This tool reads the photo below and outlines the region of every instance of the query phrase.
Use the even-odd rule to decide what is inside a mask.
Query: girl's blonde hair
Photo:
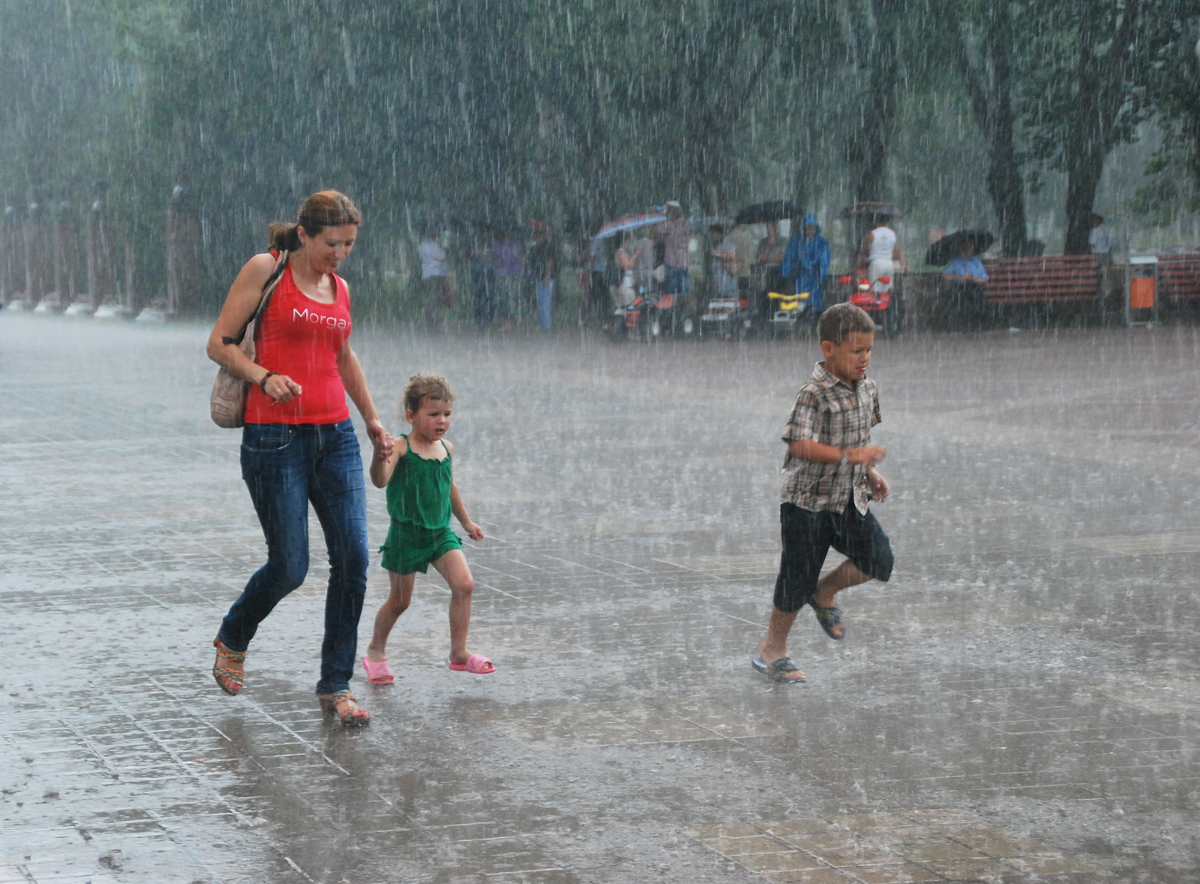
[[[409,412],[417,412],[426,398],[452,403],[454,399],[454,393],[448,381],[442,376],[428,372],[421,372],[410,377],[409,382],[405,388],[403,396],[403,408],[405,415]]]

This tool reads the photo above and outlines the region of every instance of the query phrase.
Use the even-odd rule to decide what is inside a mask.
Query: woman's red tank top
[[[340,422],[350,417],[345,390],[337,365],[337,356],[352,331],[348,290],[343,280],[335,274],[336,297],[334,304],[323,304],[308,297],[295,285],[289,264],[260,320],[255,361],[262,367],[288,376],[302,387],[302,394],[287,403],[276,403],[255,384],[250,386],[245,415],[245,423],[286,424],[327,424]]]

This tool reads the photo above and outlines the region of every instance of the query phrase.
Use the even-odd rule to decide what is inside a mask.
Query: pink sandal
[[[369,682],[374,685],[389,685],[394,683],[395,677],[387,661],[372,662],[365,654],[362,658],[363,667],[368,677]]]
[[[465,671],[476,674],[489,674],[497,670],[490,659],[483,655],[479,654],[472,654],[465,663],[458,663],[451,661],[449,664],[449,669],[455,671]]]

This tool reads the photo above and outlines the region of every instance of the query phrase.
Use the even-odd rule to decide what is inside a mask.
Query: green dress
[[[405,434],[407,450],[397,462],[386,489],[387,508],[391,519],[389,532],[381,551],[383,568],[399,574],[427,573],[429,563],[453,549],[461,549],[461,540],[449,527],[452,514],[450,491],[452,482],[451,459],[448,449],[446,458],[440,461],[423,458],[414,452]]]

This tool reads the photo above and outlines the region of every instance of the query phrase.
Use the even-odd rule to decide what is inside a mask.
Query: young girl
[[[409,607],[417,570],[425,574],[430,564],[447,580],[452,595],[449,610],[451,648],[448,668],[482,675],[496,671],[488,657],[467,652],[466,643],[474,582],[461,547],[460,538],[449,528],[452,513],[473,540],[481,540],[484,532],[469,519],[451,471],[453,447],[442,439],[450,424],[453,393],[445,378],[429,373],[414,374],[404,392],[404,417],[413,426],[410,434],[397,438],[390,454],[377,443],[369,474],[376,487],[386,487],[387,506],[392,522],[383,550],[382,565],[390,572],[390,595],[377,612],[372,640],[362,661],[371,684],[393,684],[394,677],[386,658],[386,641],[399,616]]]

